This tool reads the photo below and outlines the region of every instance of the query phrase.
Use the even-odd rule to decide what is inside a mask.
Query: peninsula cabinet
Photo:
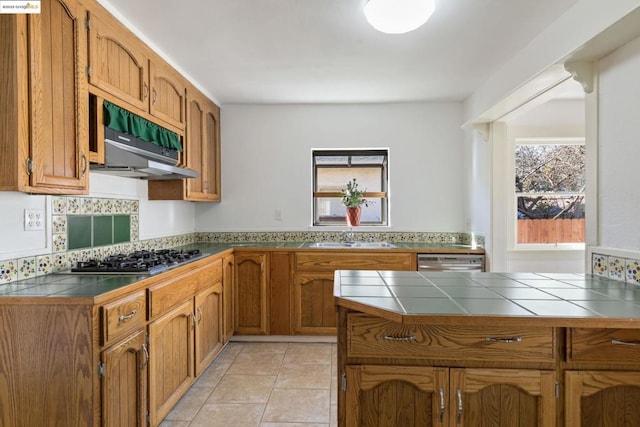
[[[235,253],[235,278],[236,282],[235,291],[236,302],[235,307],[235,321],[236,333],[242,335],[269,335],[269,308],[267,288],[268,278],[268,254],[264,252],[241,251]]]
[[[129,106],[133,112],[181,134],[184,130],[186,121],[185,108],[185,100],[186,80],[136,36],[100,5],[95,2],[90,2],[87,23],[89,43],[89,77],[90,91],[123,107]]]
[[[0,190],[17,191],[39,194],[88,194],[88,102],[86,73],[87,37],[84,25],[85,10],[78,0],[52,0],[41,3],[41,14],[10,14],[0,15],[0,49],[2,53],[0,61],[0,130]]]
[[[555,426],[555,373],[550,371],[494,369],[471,369],[418,366],[346,365],[343,385],[346,389],[346,427],[392,427],[399,426],[474,427],[491,426],[550,427]]]
[[[640,341],[640,329],[570,328],[567,334],[568,347],[567,352],[569,364],[565,373],[566,398],[565,403],[566,426],[587,427],[591,426],[606,427],[640,426]]]

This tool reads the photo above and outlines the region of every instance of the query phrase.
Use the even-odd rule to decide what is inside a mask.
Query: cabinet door
[[[300,334],[317,334],[336,335],[337,315],[335,308],[333,291],[334,283],[334,277],[332,273],[308,273],[306,274],[296,274],[294,284],[294,299],[295,333]]]
[[[264,253],[244,253],[240,252],[235,255],[236,269],[236,303],[235,316],[236,332],[239,334],[268,334],[268,309],[267,286],[267,255]]]
[[[195,372],[196,376],[200,375],[214,358],[221,349],[223,345],[222,314],[223,310],[222,289],[222,282],[219,281],[214,285],[195,296]]]
[[[448,374],[446,368],[408,366],[357,365],[346,367],[346,427],[426,427],[431,426],[444,427],[448,424],[447,404]]]
[[[166,415],[193,383],[194,379],[193,327],[193,300],[190,299],[153,322],[149,323],[149,401],[151,425],[157,425]]]
[[[233,254],[223,257],[223,295],[224,309],[223,307],[224,341],[227,342],[232,337],[235,331],[234,317],[235,299],[235,282],[234,278],[235,268],[235,262]]]
[[[192,88],[189,92],[187,107],[187,122],[185,151],[186,155],[186,166],[199,172],[199,177],[186,180],[186,196],[187,200],[214,201],[220,201],[220,131],[219,108],[196,90]]]
[[[150,95],[149,112],[154,116],[180,129],[184,129],[186,120],[185,111],[186,80],[178,73],[160,58],[154,58],[151,63],[150,68],[151,91]]]
[[[30,177],[30,186],[39,188],[35,192],[50,193],[80,194],[88,192],[88,101],[85,69],[87,46],[86,31],[84,27],[84,10],[76,0],[52,0],[41,3],[41,13],[28,16],[30,101],[30,131],[32,170]]]
[[[552,427],[556,425],[555,372],[549,371],[494,369],[450,369],[451,382],[449,402],[450,418],[456,426],[469,427],[492,425],[499,426],[540,427]]]
[[[148,354],[145,342],[146,333],[144,329],[140,329],[121,342],[102,352],[102,361],[104,369],[104,374],[101,381],[102,396],[101,397],[103,426],[123,427],[146,426],[147,402],[147,370]]]
[[[635,426],[640,425],[640,372],[604,371],[567,371],[566,375],[565,416],[566,420],[565,425],[573,427],[582,426],[612,427]]]
[[[149,95],[149,55],[143,43],[107,12],[103,10],[97,10],[89,15],[89,58],[90,72],[89,83],[133,107],[144,112],[148,111]]]

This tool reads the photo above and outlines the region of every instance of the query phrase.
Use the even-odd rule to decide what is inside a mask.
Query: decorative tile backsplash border
[[[222,243],[237,242],[291,242],[340,241],[345,239],[342,231],[319,232],[314,230],[304,232],[195,232],[195,241],[200,242]],[[453,244],[471,244],[473,237],[467,233],[446,233],[424,232],[354,232],[354,239],[362,241],[386,241],[394,243],[406,243],[419,242]],[[477,246],[484,246],[484,237],[475,236]]]
[[[198,242],[211,243],[250,242],[294,242],[339,241],[344,239],[344,234],[340,231],[321,232],[315,231],[293,232],[199,232],[139,241],[139,200],[69,196],[52,196],[51,201],[52,223],[52,253],[15,259],[0,260],[0,285],[68,269],[80,261],[105,258],[106,256],[137,251],[180,246]],[[72,250],[68,249],[69,216],[78,215],[118,215],[121,214],[130,215],[130,242]],[[397,243],[425,242],[430,243],[463,244],[471,244],[474,239],[478,246],[484,246],[484,237],[478,236],[474,237],[467,233],[401,232],[355,232],[355,239],[363,240],[387,241]]]
[[[635,285],[640,285],[640,254],[631,252],[605,248],[590,248],[589,252],[591,255],[591,274],[598,276],[605,277]]]

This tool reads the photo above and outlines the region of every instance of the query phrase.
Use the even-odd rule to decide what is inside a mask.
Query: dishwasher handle
[[[417,265],[418,271],[432,271],[436,272],[443,271],[484,271],[484,255],[450,255],[418,254]]]

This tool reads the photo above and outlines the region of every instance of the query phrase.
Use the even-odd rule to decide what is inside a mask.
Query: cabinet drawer
[[[324,253],[312,253],[300,252],[296,254],[296,271],[333,271],[342,269],[347,270],[410,270],[415,268],[415,264],[411,262],[411,254],[405,253],[392,253],[388,252],[366,253],[346,253],[342,252]]]
[[[222,261],[219,259],[212,263],[201,265],[197,267],[189,269],[148,289],[149,297],[149,318],[152,319],[164,313],[170,309],[192,297],[201,291],[221,280],[222,276]]]
[[[101,307],[102,325],[102,345],[121,336],[127,332],[136,328],[144,324],[146,320],[146,298],[143,290],[134,294],[116,300]]]
[[[571,328],[567,336],[568,343],[567,344],[568,349],[567,354],[568,359],[572,361],[594,361],[616,363],[629,363],[638,364],[640,360],[640,330],[636,329],[603,329]]]
[[[553,328],[502,327],[484,326],[442,325],[422,325],[402,324],[362,314],[349,314],[347,327],[348,357],[378,357],[440,359],[444,360],[517,361],[552,362],[555,358],[555,332]]]

